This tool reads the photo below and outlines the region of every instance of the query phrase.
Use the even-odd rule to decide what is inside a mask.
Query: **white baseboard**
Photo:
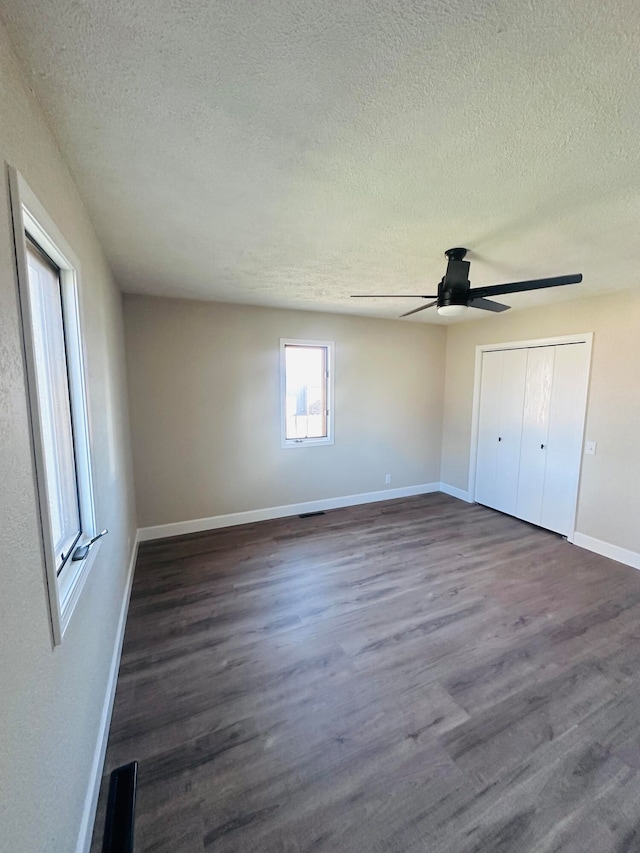
[[[436,492],[440,491],[440,483],[436,482],[386,490],[312,501],[216,516],[142,528],[138,529],[138,541],[142,542],[249,523],[298,515],[304,513],[321,511]]]
[[[103,707],[96,747],[90,773],[89,782],[77,844],[76,853],[89,853],[91,844],[104,764],[118,675],[125,628],[138,548],[139,538],[136,534],[128,569],[128,575],[122,602]]]
[[[442,482],[439,485],[439,490],[443,493],[466,502],[470,503],[474,502],[469,492]]]
[[[576,532],[573,538],[573,544],[590,551],[630,566],[636,569],[640,569],[640,553],[635,552],[595,538]]]

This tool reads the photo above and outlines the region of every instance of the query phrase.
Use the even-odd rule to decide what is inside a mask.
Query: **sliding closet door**
[[[476,501],[506,513],[515,514],[518,488],[518,478],[527,356],[527,349],[485,352],[483,355],[476,482]]]
[[[556,346],[554,377],[550,410],[544,492],[540,525],[563,535],[569,535],[574,527],[581,458],[588,386],[589,364],[589,352],[585,343]]]
[[[519,465],[520,458],[526,374],[527,349],[503,350],[503,363],[498,450],[498,460],[496,476],[496,496],[495,509],[515,515],[517,500]]]
[[[478,431],[478,445],[475,500],[493,508],[496,498],[496,478],[499,428],[500,424],[500,399],[502,383],[503,351],[484,352],[482,360],[481,391]]]
[[[537,524],[541,523],[548,445],[548,438],[556,348],[552,346],[530,348],[527,352],[527,362],[521,449],[516,514],[519,518]]]

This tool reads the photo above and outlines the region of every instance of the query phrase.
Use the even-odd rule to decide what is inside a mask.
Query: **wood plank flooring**
[[[236,853],[604,853],[640,851],[640,572],[567,544],[557,536],[491,510],[437,494],[338,510],[306,519],[284,519],[143,544],[135,574],[105,771],[135,758],[140,761],[135,851]],[[92,850],[99,852],[107,793],[104,777]]]

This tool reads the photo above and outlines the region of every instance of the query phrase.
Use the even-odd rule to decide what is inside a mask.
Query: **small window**
[[[281,340],[282,401],[282,447],[288,447],[323,444],[333,444],[332,373],[333,342]]]
[[[86,549],[96,533],[90,454],[89,428],[78,295],[78,264],[63,238],[18,173],[11,170],[11,191],[21,312],[24,337],[32,432],[45,566],[54,641],[60,643],[95,556],[99,542]]]

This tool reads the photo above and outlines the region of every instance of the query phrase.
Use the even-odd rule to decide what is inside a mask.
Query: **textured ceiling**
[[[491,3],[480,0],[272,0],[0,0],[0,13],[74,175],[117,278],[125,291],[393,317],[420,304],[415,300],[349,300],[349,293],[432,293],[447,264],[442,252],[452,244],[470,247],[472,285],[578,272],[586,276],[582,285],[503,298],[515,308],[640,285],[640,6],[636,0],[505,0]],[[434,309],[418,314],[414,321],[438,322]]]

